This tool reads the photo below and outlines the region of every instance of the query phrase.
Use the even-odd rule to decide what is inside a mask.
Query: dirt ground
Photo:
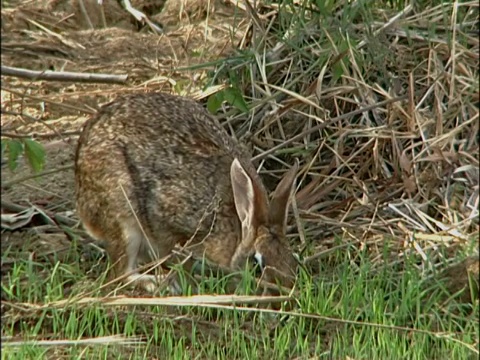
[[[2,250],[17,249],[29,257],[28,252],[49,254],[60,249],[68,249],[71,243],[67,233],[62,232],[58,225],[66,225],[82,233],[74,209],[74,179],[73,162],[77,138],[84,123],[95,110],[121,93],[160,91],[170,91],[173,86],[177,92],[191,94],[204,85],[206,70],[178,70],[221,58],[232,51],[232,44],[240,42],[244,35],[245,26],[241,24],[242,18],[228,1],[189,0],[185,1],[131,1],[132,5],[164,28],[164,34],[155,34],[146,26],[138,22],[114,0],[104,1],[105,25],[102,20],[96,0],[84,1],[86,16],[82,11],[79,1],[61,0],[43,1],[7,1],[2,8],[2,65],[33,70],[49,70],[122,75],[128,75],[128,81],[122,85],[74,82],[34,81],[12,77],[2,77],[1,103],[3,112],[1,122],[3,135],[12,138],[32,137],[42,143],[46,150],[45,176],[32,178],[33,172],[27,161],[21,156],[17,169],[10,171],[6,160],[2,162],[2,212],[11,215],[12,221],[2,227],[21,231],[5,232],[2,236]],[[8,266],[14,259],[2,258],[2,271],[8,271]],[[237,27],[232,31],[234,22]]]

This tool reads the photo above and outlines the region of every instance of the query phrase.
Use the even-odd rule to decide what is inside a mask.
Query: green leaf
[[[230,69],[228,72],[229,76],[229,82],[232,86],[237,87],[239,83],[238,74],[236,71]]]
[[[45,163],[45,151],[42,144],[36,141],[27,138],[24,142],[25,150],[25,154],[34,172],[38,172],[41,171]]]
[[[183,80],[180,80],[176,82],[173,88],[174,88],[174,90],[175,94],[182,95],[183,89],[184,91],[186,84],[187,86],[187,81]]]
[[[341,60],[334,64],[332,69],[333,73],[333,77],[334,81],[335,81],[339,80],[342,76],[344,72],[343,69]]]
[[[224,96],[226,101],[230,104],[238,109],[243,112],[248,112],[249,110],[247,104],[244,99],[239,89],[231,87],[224,90]]]
[[[220,91],[212,95],[208,98],[207,104],[207,108],[210,113],[215,114],[221,106],[221,105],[224,100],[224,91]]]
[[[16,169],[18,165],[18,158],[22,152],[23,150],[23,145],[20,141],[11,139],[7,141],[8,155],[8,163],[9,167],[12,171]]]
[[[2,139],[0,143],[1,143],[1,156],[3,162],[3,158],[6,150],[6,146],[7,140],[3,139]]]
[[[317,0],[316,3],[316,4],[318,7],[320,14],[324,16],[331,16],[331,13],[333,6],[331,6],[335,3],[324,0]]]

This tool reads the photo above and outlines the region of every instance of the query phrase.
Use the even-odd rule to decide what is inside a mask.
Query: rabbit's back
[[[138,273],[138,264],[153,259],[160,259],[170,254],[175,244],[197,244],[190,248],[196,255],[200,252],[217,264],[239,270],[254,256],[262,268],[267,281],[279,280],[290,288],[297,266],[285,236],[285,230],[288,202],[292,192],[298,165],[292,167],[284,176],[273,193],[271,203],[263,184],[250,161],[250,154],[227,134],[217,119],[209,115],[200,105],[189,99],[160,93],[124,96],[104,106],[85,126],[78,143],[75,164],[77,212],[87,230],[95,238],[105,241],[116,275],[125,274],[130,281],[142,281],[143,274]],[[155,286],[153,280],[147,287]]]
[[[225,132],[220,123],[195,102],[185,98],[160,93],[156,94],[142,94],[123,97],[103,107],[97,116],[86,125],[80,139],[76,157],[77,201],[81,218],[89,217],[91,222],[105,222],[105,215],[124,221],[132,216],[134,211],[144,231],[152,237],[167,233],[172,242],[185,241],[194,234],[198,237],[205,236],[211,229],[216,213],[231,215],[231,223],[223,221],[223,226],[235,228],[238,221],[235,213],[229,171],[233,158],[248,159],[248,154]],[[245,163],[256,176],[246,159]]]

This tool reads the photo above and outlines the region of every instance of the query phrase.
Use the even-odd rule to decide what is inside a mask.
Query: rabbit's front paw
[[[146,291],[153,294],[159,289],[167,289],[170,294],[174,296],[178,296],[182,295],[183,291],[179,281],[176,276],[171,277],[165,276],[158,276],[146,274],[140,274],[136,273],[128,276],[125,282],[138,286],[142,288]]]
[[[148,292],[153,293],[157,290],[159,286],[157,278],[154,275],[142,274],[135,273],[128,276],[126,280],[127,283],[131,283],[131,284],[140,286]]]
[[[178,281],[175,277],[169,281],[168,284],[168,289],[169,293],[173,296],[179,296],[183,294],[183,292],[182,288],[179,283]]]

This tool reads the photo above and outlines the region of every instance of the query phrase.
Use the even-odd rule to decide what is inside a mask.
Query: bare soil
[[[132,5],[162,23],[171,24],[164,35],[153,34],[145,28],[139,30],[132,17],[113,0],[104,1],[104,9],[108,27],[101,29],[96,0],[84,1],[94,29],[89,29],[80,11],[78,1],[28,1],[10,2],[2,11],[2,64],[15,67],[22,67],[32,70],[54,70],[114,74],[128,74],[130,80],[124,85],[49,82],[45,81],[34,82],[10,77],[2,77],[2,108],[10,113],[2,116],[2,130],[5,134],[19,137],[32,135],[44,144],[46,151],[46,163],[44,171],[60,170],[56,173],[25,181],[18,181],[33,174],[28,162],[22,158],[16,171],[11,171],[3,164],[2,183],[14,182],[2,194],[3,200],[11,203],[39,205],[65,212],[74,210],[73,177],[73,168],[63,169],[73,163],[77,137],[85,121],[101,104],[109,101],[120,93],[148,91],[170,91],[172,86],[179,86],[189,92],[202,84],[202,74],[186,71],[179,72],[175,70],[222,57],[231,49],[232,39],[225,36],[234,10],[218,1],[218,16],[215,8],[209,11],[209,32],[205,34],[207,0],[189,1],[188,11],[180,7],[180,1],[132,1]]]

